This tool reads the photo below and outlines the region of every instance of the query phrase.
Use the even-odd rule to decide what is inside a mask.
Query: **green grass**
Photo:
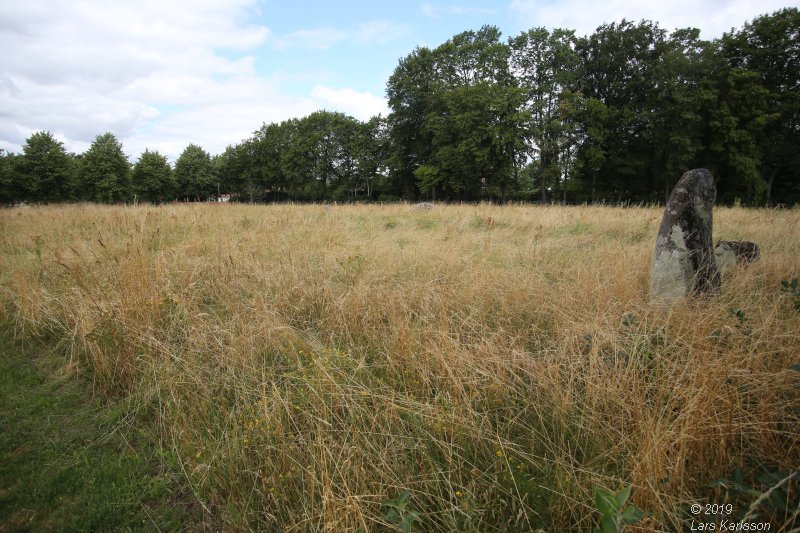
[[[201,511],[162,455],[152,437],[140,431],[131,420],[132,410],[129,402],[107,403],[91,397],[91,384],[58,367],[59,359],[40,348],[21,349],[0,329],[0,492],[0,531],[47,531],[192,530],[201,529]]]

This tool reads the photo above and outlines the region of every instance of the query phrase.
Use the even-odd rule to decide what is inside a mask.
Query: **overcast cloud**
[[[6,51],[0,72],[0,148],[15,150],[35,131],[50,130],[72,151],[83,152],[97,135],[110,130],[123,141],[125,151],[134,159],[146,148],[157,149],[174,159],[190,141],[217,153],[248,136],[263,123],[302,116],[321,108],[336,109],[363,119],[386,110],[382,97],[349,89],[318,86],[307,96],[290,95],[281,90],[276,79],[255,73],[253,52],[260,47],[286,46],[290,38],[276,39],[268,27],[248,23],[257,7],[253,0],[146,1],[124,2],[56,0],[45,2],[3,2],[0,6],[0,48]],[[380,23],[356,29],[362,32],[386,27]]]

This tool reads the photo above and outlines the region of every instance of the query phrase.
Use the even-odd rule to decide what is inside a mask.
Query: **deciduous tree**
[[[176,185],[172,170],[165,156],[156,151],[145,150],[133,168],[132,183],[134,192],[140,199],[156,203],[167,201],[175,198]]]
[[[16,166],[18,162],[18,157],[13,153],[0,149],[0,204],[10,204],[22,198],[21,190],[18,186],[16,170]]]
[[[69,199],[73,172],[72,163],[62,143],[56,139],[51,132],[41,131],[30,136],[23,147],[21,155],[13,168],[17,188],[26,200],[41,202],[55,202]]]
[[[218,184],[210,154],[198,145],[189,144],[181,154],[176,162],[174,173],[180,199],[203,201],[216,196]]]
[[[121,144],[112,133],[106,133],[96,137],[89,149],[83,155],[80,165],[80,185],[84,198],[97,202],[112,203],[126,201],[131,199],[130,164]]]
[[[530,119],[525,130],[527,146],[526,154],[537,159],[536,169],[542,201],[547,201],[547,189],[555,189],[560,183],[563,194],[565,180],[571,169],[576,135],[575,108],[575,87],[578,63],[578,56],[575,50],[575,39],[573,30],[556,29],[551,32],[544,28],[534,28],[509,40],[511,69],[525,95],[525,108],[530,114]]]
[[[757,137],[757,150],[760,156],[759,183],[763,185],[765,203],[769,205],[776,196],[785,199],[789,197],[798,198],[800,191],[800,11],[796,8],[786,8],[770,14],[760,16],[745,24],[741,30],[726,34],[722,40],[722,51],[732,68],[752,73],[756,76],[763,100],[764,112],[771,115],[768,126]]]

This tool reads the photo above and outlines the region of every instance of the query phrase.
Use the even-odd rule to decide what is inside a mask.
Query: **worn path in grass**
[[[39,531],[194,530],[203,529],[201,511],[184,489],[153,439],[130,423],[129,410],[124,403],[105,402],[91,396],[91,385],[75,377],[59,371],[58,359],[42,349],[21,349],[0,328],[0,531]]]

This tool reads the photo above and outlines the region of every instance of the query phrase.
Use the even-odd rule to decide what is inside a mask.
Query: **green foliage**
[[[612,493],[596,486],[594,493],[594,502],[596,507],[600,514],[600,527],[594,529],[595,533],[623,533],[625,525],[631,525],[636,523],[643,518],[644,513],[631,503],[626,505],[631,493],[632,485],[622,489],[616,493]]]
[[[224,193],[241,192],[247,189],[245,185],[247,168],[248,152],[250,149],[251,142],[247,141],[235,146],[229,145],[222,154],[218,154],[212,158],[212,164],[220,185],[220,190]]]
[[[224,155],[232,172],[230,178],[222,177],[223,181],[231,182],[239,193],[249,200],[258,199],[272,199],[284,193],[291,197],[300,187],[299,180],[292,174],[296,167],[287,163],[288,152],[295,144],[297,120],[292,120],[281,123],[265,125],[257,131],[251,139],[233,149],[229,148]]]
[[[324,111],[318,111],[299,121],[295,142],[304,148],[298,158],[300,177],[304,185],[303,192],[311,199],[340,199],[354,195],[358,178],[357,158],[355,150],[359,128],[357,120],[343,114]]]
[[[419,514],[409,506],[411,496],[410,491],[406,490],[393,499],[388,499],[381,502],[381,507],[389,508],[387,512],[384,516],[383,520],[394,526],[396,530],[408,533],[411,529],[412,524],[419,518]]]
[[[730,307],[729,312],[738,319],[740,324],[744,324],[746,322],[745,311],[739,308],[731,308]]]
[[[21,198],[21,192],[18,187],[16,176],[16,166],[18,159],[16,155],[0,148],[0,205],[9,204]]]
[[[733,203],[738,197],[745,205],[800,202],[800,65],[800,9],[787,8],[759,17],[713,41],[702,40],[697,29],[685,28],[667,32],[652,21],[608,23],[582,38],[569,29],[533,28],[502,42],[500,31],[494,25],[460,33],[434,48],[418,47],[400,61],[386,83],[390,115],[362,122],[340,113],[321,111],[277,124],[265,124],[252,135],[213,158],[199,146],[189,145],[176,163],[173,184],[163,162],[147,156],[131,182],[128,162],[113,134],[100,135],[78,164],[48,132],[34,133],[19,156],[4,154],[0,159],[0,203],[17,200],[56,201],[75,198],[114,203],[138,196],[154,202],[174,198],[204,200],[226,192],[248,201],[309,201],[394,199],[475,200],[608,201],[665,201],[680,176],[689,168],[706,167],[717,177],[718,203]]]
[[[160,202],[167,201],[174,197],[176,186],[172,170],[165,156],[158,153],[145,150],[133,168],[132,181],[134,193],[142,200],[153,202]]]
[[[189,144],[184,150],[176,162],[174,174],[178,192],[179,198],[183,199],[204,201],[216,195],[218,182],[212,163],[210,154],[197,145]]]
[[[714,101],[716,93],[708,81],[711,54],[713,50],[711,43],[701,40],[697,29],[677,29],[662,44],[661,59],[653,67],[653,78],[661,89],[653,94],[653,111],[650,117],[651,125],[648,132],[648,140],[655,148],[651,153],[651,164],[656,174],[649,179],[647,196],[666,201],[676,180],[685,170],[698,163],[697,156],[704,147],[705,111]],[[659,199],[659,187],[664,193]]]
[[[800,506],[800,474],[796,470],[792,472],[770,469],[762,465],[748,474],[741,468],[734,468],[731,479],[723,478],[712,482],[710,486],[720,492],[725,501],[732,503],[732,516],[737,522],[742,521],[747,522],[758,518],[769,521],[775,525],[782,526],[787,530],[800,523],[796,511]]]
[[[717,163],[717,174],[721,177],[718,187],[718,198],[729,201],[738,195],[751,202],[765,191],[766,183],[763,179],[760,171],[762,154],[758,146],[768,124],[774,119],[776,115],[770,113],[767,92],[759,83],[756,74],[748,71],[723,67],[717,82],[718,97],[712,108],[712,113],[709,118],[710,141],[708,148]]]
[[[389,145],[389,133],[387,121],[381,116],[371,117],[367,122],[359,125],[359,130],[353,142],[353,146],[357,164],[357,172],[353,190],[366,194],[367,199],[372,199],[375,190],[386,187],[388,175],[385,168]]]
[[[511,67],[525,96],[524,109],[528,112],[525,132],[526,152],[537,161],[539,189],[542,201],[548,200],[547,191],[556,189],[560,185],[563,195],[566,178],[570,176],[574,161],[572,153],[577,142],[577,115],[579,96],[573,91],[576,81],[578,58],[575,48],[574,30],[555,29],[551,32],[544,28],[534,28],[509,40]]]
[[[785,202],[787,194],[797,198],[798,186],[797,176],[800,171],[800,136],[797,131],[800,126],[800,48],[797,44],[800,40],[800,11],[796,8],[785,8],[770,14],[760,16],[745,24],[743,28],[722,36],[722,49],[730,67],[753,74],[763,102],[760,107],[770,118],[769,124],[755,139],[760,163],[759,174],[763,184],[765,203],[770,205],[772,198],[780,198]]]
[[[17,190],[15,195],[20,195],[27,200],[41,202],[54,202],[68,199],[71,193],[70,189],[73,173],[72,161],[66,152],[62,143],[56,140],[52,133],[44,131],[35,133],[28,138],[22,150],[22,154],[7,171],[10,175],[4,179]]]
[[[301,119],[292,119],[279,124],[265,124],[255,134],[253,138],[236,147],[228,147],[219,166],[224,173],[223,181],[246,198],[258,200],[332,200],[370,198],[381,175],[385,130],[383,120],[376,116],[364,124],[347,115],[325,111],[319,111]]]
[[[657,100],[661,97],[657,89],[661,86],[658,77],[670,77],[665,73],[659,72],[655,65],[663,64],[667,46],[667,33],[652,22],[644,21],[638,24],[623,20],[619,23],[605,24],[599,27],[594,34],[577,40],[576,50],[580,60],[577,89],[587,99],[591,99],[589,106],[579,117],[580,128],[590,139],[589,143],[578,147],[577,154],[580,179],[584,182],[592,200],[603,198],[633,198],[648,194],[655,183],[643,177],[651,173],[652,161],[659,146],[653,142],[657,128],[653,111],[658,108]]]
[[[431,140],[432,134],[425,126],[428,116],[433,108],[435,92],[435,81],[434,72],[435,60],[434,53],[426,47],[418,48],[401,60],[387,82],[387,94],[389,105],[392,111],[388,118],[390,143],[387,161],[394,183],[387,193],[400,198],[414,199],[417,197],[414,173],[419,165],[429,162],[432,152]]]
[[[393,179],[398,181],[398,188],[407,195],[413,183],[421,193],[437,198],[474,200],[483,197],[504,197],[513,184],[512,175],[522,150],[523,130],[528,112],[521,107],[525,99],[524,91],[514,84],[509,65],[509,48],[500,41],[500,30],[491,26],[485,26],[478,31],[468,31],[455,36],[435,49],[419,48],[399,63],[388,83],[387,92],[392,113],[388,119],[392,131],[391,138],[395,146],[389,156]]]
[[[113,134],[107,133],[97,136],[83,157],[80,164],[80,183],[81,197],[95,202],[113,203],[125,201],[131,198],[130,166],[127,157],[123,152],[121,144]]]
[[[38,353],[33,348],[23,349],[9,340],[8,326],[0,327],[0,427],[0,454],[4,458],[0,470],[0,521],[6,529],[16,531],[119,531],[132,529],[177,530],[200,522],[197,504],[179,480],[178,471],[154,460],[162,452],[153,436],[131,423],[135,406],[126,402],[104,404],[86,392],[91,385],[71,376],[64,377],[63,360]]]
[[[790,293],[788,294],[796,299],[793,303],[795,311],[800,312],[800,289],[797,278],[793,278],[792,280],[788,281],[782,281],[782,291]]]
[[[414,176],[416,177],[419,188],[422,193],[427,193],[435,188],[439,182],[439,170],[437,167],[430,165],[419,165],[414,172]]]
[[[747,336],[751,335],[753,330],[752,326],[747,323],[746,314],[744,310],[736,307],[731,307],[733,308],[729,308],[729,313],[733,315],[737,319],[738,323],[736,325],[737,329],[742,333]]]

